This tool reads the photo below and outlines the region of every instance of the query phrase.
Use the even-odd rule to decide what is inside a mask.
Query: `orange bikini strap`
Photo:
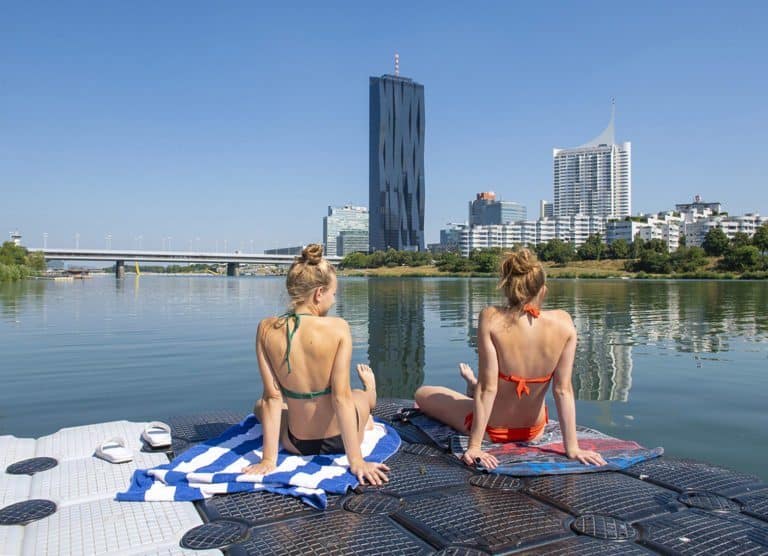
[[[540,315],[540,309],[537,307],[531,304],[526,304],[523,308],[523,312],[528,314],[534,318],[538,318]]]
[[[528,387],[528,383],[547,383],[554,377],[554,371],[545,377],[531,378],[526,378],[509,375],[505,375],[499,372],[499,378],[509,382],[517,382],[516,392],[520,400],[523,394],[530,395],[530,388]]]

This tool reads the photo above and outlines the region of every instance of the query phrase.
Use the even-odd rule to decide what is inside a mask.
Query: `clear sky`
[[[105,247],[105,235],[112,234],[112,247],[145,248],[175,248],[250,250],[320,241],[326,206],[350,203],[368,206],[368,77],[393,72],[393,53],[400,53],[401,73],[425,85],[426,123],[425,156],[427,242],[434,242],[447,221],[466,221],[467,203],[478,191],[494,190],[504,199],[525,203],[530,218],[538,218],[538,199],[552,197],[552,147],[577,146],[598,134],[608,122],[611,96],[617,99],[617,140],[633,142],[633,212],[666,210],[697,195],[722,202],[731,213],[768,212],[766,149],[768,145],[768,2],[505,2],[476,4],[439,2],[315,2],[272,8],[257,2],[150,1],[34,2],[0,0],[0,233],[20,228],[27,246],[40,246],[46,231],[48,247],[73,247],[78,232],[80,247]]]

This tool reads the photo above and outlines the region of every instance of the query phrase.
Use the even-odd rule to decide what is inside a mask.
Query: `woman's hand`
[[[462,461],[469,466],[478,465],[490,470],[495,469],[499,463],[496,457],[483,451],[478,448],[468,448],[462,457]]]
[[[368,484],[378,486],[389,481],[386,473],[389,473],[389,467],[382,463],[368,462],[361,460],[361,461],[350,464],[350,472],[356,476],[361,485]]]
[[[265,475],[275,470],[276,466],[275,462],[262,460],[258,463],[243,468],[242,472],[246,474]]]
[[[607,463],[601,455],[597,452],[578,448],[578,449],[567,453],[568,459],[576,459],[581,463],[587,465],[606,465]]]

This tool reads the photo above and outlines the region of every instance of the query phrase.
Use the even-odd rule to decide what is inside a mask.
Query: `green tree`
[[[723,255],[729,247],[729,241],[727,236],[721,228],[712,228],[706,233],[702,246],[706,254],[709,256],[713,256],[718,257]]]
[[[736,232],[731,240],[731,246],[735,248],[740,247],[746,246],[751,244],[751,239],[746,233],[742,232]]]
[[[24,247],[18,246],[11,241],[5,241],[0,248],[0,263],[7,265],[24,265],[26,262],[27,251]]]
[[[625,259],[629,257],[631,253],[631,246],[626,240],[622,239],[617,239],[612,242],[608,248],[608,256],[613,259]]]
[[[667,252],[663,253],[650,249],[646,249],[641,254],[638,261],[637,260],[633,266],[634,270],[657,274],[666,274],[671,272],[672,268],[670,255]]]
[[[584,243],[578,248],[577,253],[578,257],[582,260],[599,260],[605,256],[607,248],[600,234],[598,233],[589,236]]]
[[[667,243],[660,239],[652,239],[644,243],[643,250],[650,250],[654,251],[658,253],[667,254],[669,253],[669,249]]]
[[[752,239],[752,245],[758,248],[761,253],[766,253],[768,250],[768,223],[765,223],[757,229]]]
[[[364,253],[358,252],[347,254],[342,261],[340,266],[343,268],[366,268],[368,262],[368,258]]]
[[[645,241],[641,238],[636,236],[633,241],[631,247],[632,258],[638,259],[645,248]]]
[[[39,251],[27,254],[26,261],[26,265],[36,271],[44,271],[46,268],[46,263],[45,258],[43,253]]]
[[[574,259],[575,255],[573,244],[557,239],[551,239],[541,247],[539,255],[542,260],[555,262],[559,264],[564,264]]]
[[[695,272],[707,264],[707,260],[703,249],[699,247],[690,247],[680,246],[675,252],[671,254],[671,263],[672,267],[675,272]]]
[[[763,266],[763,260],[757,247],[753,245],[745,245],[747,246],[734,247],[727,250],[724,255],[718,266],[725,270],[739,272],[743,272],[753,270],[761,270]]]
[[[497,272],[499,268],[501,255],[501,248],[490,248],[488,249],[475,249],[470,255],[470,260],[474,265],[478,272],[489,273]]]

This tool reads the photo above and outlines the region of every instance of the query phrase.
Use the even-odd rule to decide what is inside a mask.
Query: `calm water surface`
[[[252,345],[258,319],[284,310],[283,278],[234,278],[145,276],[118,281],[107,276],[73,282],[33,281],[0,285],[0,435],[41,436],[65,426],[120,419],[147,420],[216,409],[249,410],[261,391]],[[574,379],[578,422],[648,446],[664,446],[669,455],[703,459],[768,479],[768,413],[765,409],[768,385],[768,285],[764,282],[583,281],[551,281],[548,306],[567,309],[574,317],[580,336]],[[476,364],[476,318],[482,306],[499,301],[494,281],[479,279],[351,279],[341,279],[335,313],[349,320],[354,340],[353,362],[369,362],[377,373],[380,396],[412,397],[414,390],[424,382],[462,388],[455,365],[461,360]]]

